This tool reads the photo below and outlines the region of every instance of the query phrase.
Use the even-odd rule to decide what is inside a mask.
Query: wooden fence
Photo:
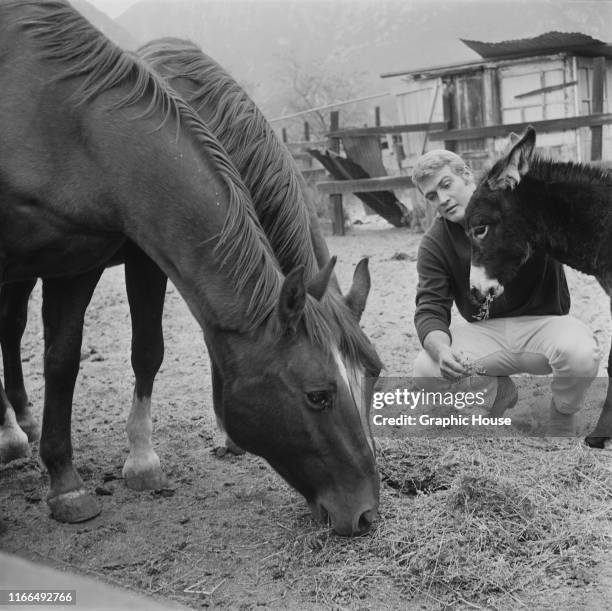
[[[398,176],[374,175],[370,178],[338,180],[322,180],[326,172],[320,167],[313,166],[312,160],[307,162],[305,158],[311,156],[304,151],[310,147],[325,146],[334,153],[339,154],[342,149],[347,149],[347,144],[357,139],[369,140],[371,146],[361,148],[369,151],[369,156],[378,155],[382,167],[380,140],[387,135],[417,132],[425,132],[430,142],[439,142],[441,147],[454,150],[457,142],[469,139],[503,137],[512,132],[520,133],[530,124],[541,134],[590,127],[592,134],[591,160],[595,162],[602,160],[602,126],[612,124],[612,113],[602,113],[603,105],[597,105],[593,114],[580,116],[530,122],[457,129],[449,129],[446,122],[395,125],[340,129],[338,111],[332,111],[330,117],[330,130],[325,141],[312,142],[306,137],[302,143],[287,143],[295,158],[311,165],[302,168],[303,173],[322,178],[316,181],[318,190],[322,193],[329,195],[330,214],[332,219],[332,230],[335,235],[344,235],[345,219],[342,198],[344,194],[374,193],[399,189],[414,188],[411,178],[407,176]],[[305,135],[308,133],[305,125]]]

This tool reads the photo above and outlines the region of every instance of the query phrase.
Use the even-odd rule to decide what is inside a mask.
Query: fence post
[[[310,127],[308,121],[304,122],[304,141],[308,142],[309,140],[310,142]]]
[[[593,62],[592,102],[591,113],[594,114],[603,112],[603,103],[604,85],[606,70],[606,57],[596,57]],[[602,138],[603,132],[603,126],[599,125],[591,127],[591,161],[598,161],[602,159],[602,154],[603,142]]]
[[[285,127],[283,127],[282,130],[282,142],[286,144],[287,142],[287,131]]]
[[[454,85],[452,81],[443,81],[442,88],[443,86],[443,96],[442,100],[444,121],[447,121],[447,130],[456,127],[454,119],[455,103],[455,96]],[[444,148],[450,151],[456,151],[457,147],[457,141],[444,141]]]
[[[342,198],[342,194],[330,194],[330,209],[332,220],[332,231],[334,235],[345,235],[344,220],[344,215]],[[330,112],[330,131],[334,132],[339,130],[339,111],[335,110]],[[332,137],[330,140],[329,147],[331,151],[337,154],[340,152],[340,139]]]

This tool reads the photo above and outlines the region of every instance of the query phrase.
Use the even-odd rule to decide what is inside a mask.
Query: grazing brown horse
[[[128,239],[174,283],[202,327],[214,367],[216,412],[231,438],[247,450],[262,456],[305,497],[316,515],[329,518],[337,533],[356,534],[368,528],[377,509],[379,484],[373,451],[350,377],[366,370],[378,374],[379,358],[360,332],[355,312],[361,313],[367,293],[367,273],[360,276],[346,303],[326,295],[331,265],[306,284],[303,264],[283,275],[244,186],[223,148],[198,115],[151,70],[110,43],[65,2],[26,2],[7,1],[0,6],[0,103],[3,138],[0,142],[0,194],[3,216],[0,231],[0,263],[4,285],[42,276],[45,332],[45,401],[40,452],[50,475],[49,505],[55,518],[67,521],[85,520],[98,512],[96,501],[85,490],[71,460],[70,417],[84,312],[103,267]],[[347,371],[346,355],[361,367]]]
[[[602,169],[574,163],[564,163],[543,159],[534,153],[536,138],[535,130],[530,126],[524,134],[486,174],[477,187],[466,210],[466,227],[472,243],[471,285],[475,294],[483,300],[486,295],[499,296],[503,291],[503,285],[511,281],[522,264],[537,251],[544,250],[559,261],[584,273],[595,276],[608,295],[612,296],[612,176]],[[612,435],[612,384],[609,383],[607,396],[595,429],[585,440],[589,446],[603,448]],[[612,351],[608,361],[608,375],[612,377]]]

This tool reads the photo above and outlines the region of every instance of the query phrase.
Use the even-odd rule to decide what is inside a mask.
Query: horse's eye
[[[324,390],[326,391],[318,391],[310,392],[306,393],[309,405],[310,408],[316,411],[322,411],[326,409],[330,409],[333,407],[334,395],[331,391]]]
[[[381,371],[380,367],[375,369],[367,369],[366,372],[366,378],[378,378],[380,375]]]
[[[474,238],[478,240],[482,240],[486,235],[488,231],[488,225],[479,225],[474,227],[473,227],[471,231]]]

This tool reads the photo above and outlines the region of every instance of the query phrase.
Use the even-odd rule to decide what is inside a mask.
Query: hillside
[[[278,76],[287,70],[287,59],[292,58],[305,65],[334,65],[347,74],[360,74],[360,96],[387,90],[390,84],[380,79],[380,73],[476,59],[477,55],[460,42],[459,38],[495,41],[534,36],[550,30],[579,31],[604,40],[609,39],[612,28],[612,3],[605,2],[541,0],[537,1],[497,0],[439,0],[404,2],[396,0],[338,0],[267,0],[256,2],[249,0],[141,0],[118,18],[119,24],[141,42],[164,35],[189,37],[232,72],[268,112],[282,113],[287,102]]]
[[[104,13],[85,0],[70,0],[71,4],[86,18],[110,39],[125,50],[134,50],[139,46],[139,42],[132,35]]]

